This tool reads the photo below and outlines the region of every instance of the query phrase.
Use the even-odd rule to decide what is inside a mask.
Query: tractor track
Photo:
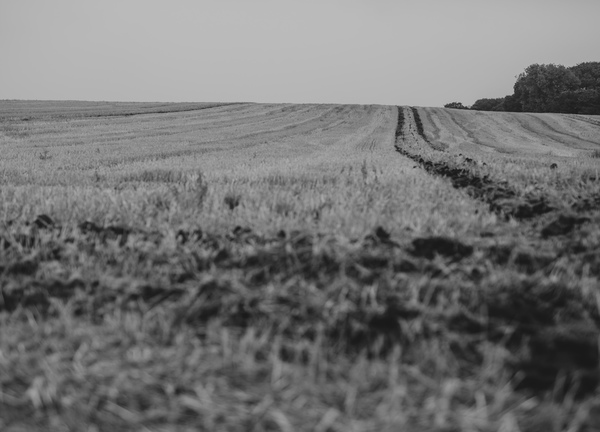
[[[395,148],[397,152],[415,161],[430,174],[450,179],[453,186],[457,189],[465,189],[470,196],[489,205],[490,210],[505,217],[519,220],[530,219],[540,216],[555,210],[544,195],[530,195],[524,197],[506,182],[498,183],[486,176],[479,176],[466,167],[453,166],[447,163],[428,160],[421,155],[409,151],[401,145],[404,140],[403,131],[405,119],[402,107],[398,107],[398,122],[396,132],[396,143]],[[413,113],[419,134],[427,143],[420,118],[416,109],[412,108]]]
[[[551,202],[549,197],[541,193],[524,195],[507,182],[497,182],[487,176],[479,176],[471,170],[469,159],[464,166],[427,159],[427,154],[436,151],[427,140],[421,145],[423,154],[409,140],[419,140],[412,131],[416,128],[422,138],[424,133],[419,126],[414,109],[398,107],[398,118],[395,149],[398,153],[411,159],[432,175],[449,179],[454,188],[464,190],[471,197],[487,204],[490,210],[506,219],[520,221],[517,225],[501,223],[501,232],[491,234],[492,238],[482,237],[460,245],[478,249],[481,262],[493,263],[496,272],[512,272],[523,280],[533,277],[526,285],[503,292],[491,290],[484,284],[480,285],[482,300],[488,307],[487,336],[494,339],[494,321],[498,319],[513,328],[519,336],[515,339],[529,347],[530,356],[527,360],[514,362],[511,369],[523,378],[516,388],[543,392],[552,388],[561,372],[582,393],[593,391],[600,385],[600,369],[596,362],[599,358],[600,316],[599,307],[591,304],[582,288],[584,276],[597,286],[600,275],[600,236],[597,229],[600,224],[600,196],[580,197],[568,210]],[[552,282],[552,275],[567,273],[583,279],[571,286],[568,282]],[[565,352],[577,352],[576,356],[563,363],[561,359]],[[406,113],[412,113],[416,124],[406,124]]]
[[[568,219],[579,220],[584,220],[588,213],[600,212],[600,194],[590,194],[578,197],[573,201],[568,209],[553,202],[551,198],[541,192],[523,194],[516,188],[506,181],[497,182],[487,175],[482,176],[474,173],[470,166],[474,161],[467,157],[462,165],[431,160],[422,154],[409,150],[407,146],[403,145],[405,138],[404,130],[406,118],[402,107],[398,107],[398,118],[395,149],[399,153],[409,158],[417,163],[430,174],[449,179],[455,189],[463,189],[473,198],[488,204],[490,210],[495,213],[508,219],[512,218],[520,221],[535,220],[546,215],[557,214],[556,220],[564,220]],[[436,146],[432,146],[430,142],[423,138],[431,149],[435,151],[444,151]],[[418,111],[411,109],[419,130]],[[424,132],[418,131],[421,137],[425,136]],[[593,176],[590,181],[598,181]],[[564,216],[565,211],[570,215]]]

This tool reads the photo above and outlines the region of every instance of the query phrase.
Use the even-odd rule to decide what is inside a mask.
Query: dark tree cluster
[[[475,102],[471,107],[472,110],[491,111],[504,111],[504,98],[483,98],[485,99],[480,99]]]
[[[458,102],[453,102],[445,105],[444,106],[445,108],[462,109],[469,109],[469,107],[463,105],[462,103]]]
[[[469,108],[473,110],[492,111],[525,112],[545,112],[583,114],[600,114],[600,62],[586,62],[570,67],[552,64],[533,64],[528,67],[517,77],[513,94],[503,98],[479,99]],[[454,102],[445,106],[449,108],[463,107],[460,103]]]

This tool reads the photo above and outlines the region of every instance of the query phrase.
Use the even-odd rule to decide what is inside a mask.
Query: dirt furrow
[[[427,171],[432,174],[450,179],[454,188],[465,189],[469,195],[488,204],[491,210],[502,215],[520,220],[533,218],[547,213],[554,210],[545,196],[531,194],[523,197],[521,193],[511,187],[507,182],[501,183],[495,182],[487,176],[481,177],[464,167],[454,166],[444,162],[433,162],[420,154],[409,151],[403,146],[405,117],[402,107],[398,107],[398,123],[396,133],[396,150],[401,154],[417,162]],[[417,129],[427,143],[418,112],[413,108],[412,110]],[[467,157],[467,163],[472,161]]]
[[[561,373],[584,394],[597,388],[600,377],[597,360],[600,319],[595,299],[586,294],[587,286],[597,285],[600,274],[600,214],[594,204],[581,207],[586,198],[573,205],[573,213],[564,213],[564,209],[555,207],[547,196],[540,194],[522,194],[507,182],[497,182],[487,176],[479,176],[468,167],[434,160],[432,146],[419,142],[412,130],[416,127],[405,123],[417,112],[399,107],[396,135],[396,151],[413,160],[432,175],[448,178],[456,189],[463,189],[472,197],[488,204],[491,211],[520,223],[499,223],[500,231],[459,244],[462,250],[468,250],[478,269],[493,265],[499,286],[493,288],[483,278],[474,282],[483,297],[478,300],[487,309],[486,334],[491,341],[499,338],[499,321],[515,331],[508,345],[510,351],[526,346],[530,354],[526,360],[513,363],[513,371],[523,379],[517,387],[537,391],[550,390]],[[439,246],[433,255],[441,256],[440,248],[454,251],[449,253],[455,260],[459,252],[457,248]],[[552,283],[557,274],[571,274],[571,282]],[[439,239],[434,243],[446,242],[450,239]],[[466,165],[474,163],[466,157]],[[529,279],[529,283],[521,284],[524,279]],[[461,290],[459,284],[453,288]]]

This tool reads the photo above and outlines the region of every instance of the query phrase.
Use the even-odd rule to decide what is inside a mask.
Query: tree
[[[569,68],[577,77],[580,81],[580,85],[579,88],[584,89],[600,89],[600,62],[585,62]]]
[[[468,107],[459,102],[452,102],[444,105],[445,108],[460,109],[469,109]]]
[[[594,89],[588,89],[586,88],[562,93],[559,98],[559,102],[561,103],[561,112],[565,112],[583,114],[600,114],[600,90]]]
[[[511,112],[521,112],[522,108],[520,103],[515,95],[508,95],[504,97],[503,107],[504,111]]]
[[[549,112],[583,114],[600,114],[600,62],[584,62],[568,68],[562,65],[548,64],[533,64],[527,67],[523,73],[518,76],[513,88],[513,94],[500,98],[485,98],[477,100],[469,109],[486,111],[529,112]],[[453,102],[445,107],[454,108],[468,108],[457,102]]]
[[[472,110],[491,111],[504,111],[504,98],[483,98],[485,99],[480,99],[475,102],[471,107]]]
[[[581,83],[579,79],[572,71],[561,65],[550,64],[546,65],[533,64],[526,68],[525,72],[519,75],[514,87],[516,97],[521,105],[522,111],[539,112],[546,112],[556,110],[556,100],[561,93],[566,91],[575,90],[579,87]]]

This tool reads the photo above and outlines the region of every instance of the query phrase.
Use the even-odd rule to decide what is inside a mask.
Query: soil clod
[[[546,200],[543,197],[535,199],[531,199],[524,203],[519,205],[512,211],[506,213],[512,216],[517,219],[530,219],[550,212],[555,209],[548,204]]]
[[[581,217],[573,215],[569,215],[561,214],[553,221],[547,225],[542,229],[541,233],[544,238],[569,234],[571,232],[580,225],[591,220],[587,217]]]
[[[389,241],[391,236],[390,237],[390,233],[380,226],[378,226],[375,231],[375,234],[378,239],[384,242]]]
[[[119,244],[122,246],[126,243],[128,238],[132,231],[131,229],[122,226],[112,225],[105,227],[100,226],[90,221],[85,221],[79,225],[79,230],[84,234],[93,234],[98,236],[102,241],[111,240],[119,240]]]
[[[522,379],[517,387],[543,391],[550,390],[556,387],[557,379],[561,377],[563,387],[561,391],[575,390],[575,394],[580,396],[595,390],[600,380],[598,345],[599,332],[592,326],[570,325],[542,328],[530,338],[528,345],[529,357],[514,364],[516,368],[522,374]]]
[[[412,244],[413,248],[410,252],[415,256],[429,259],[433,259],[436,254],[449,258],[460,260],[469,256],[473,253],[473,246],[462,244],[460,241],[444,237],[436,236],[435,237],[419,238],[413,240]]]
[[[230,210],[233,210],[240,205],[241,197],[238,195],[226,195],[224,199],[224,203],[228,206]]]
[[[176,240],[182,244],[186,244],[189,240],[196,242],[202,239],[203,235],[203,231],[200,229],[196,229],[190,232],[182,229],[177,231]]]
[[[54,227],[55,224],[53,220],[49,216],[45,214],[42,214],[37,216],[33,223],[36,226],[40,229],[48,229]]]
[[[89,221],[84,221],[79,225],[79,229],[81,232],[85,234],[90,233],[99,233],[104,229],[93,222]]]

